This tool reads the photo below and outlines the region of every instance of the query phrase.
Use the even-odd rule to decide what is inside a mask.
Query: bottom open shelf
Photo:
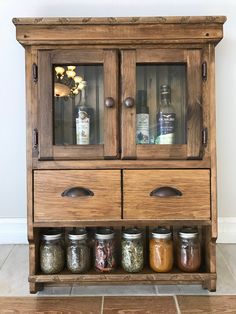
[[[65,270],[59,274],[47,275],[41,273],[34,275],[29,276],[29,281],[33,283],[74,283],[89,284],[94,283],[98,284],[103,283],[112,283],[121,284],[125,283],[134,284],[140,283],[144,284],[161,283],[171,284],[192,283],[202,283],[208,280],[216,279],[216,273],[196,272],[198,273],[185,273],[175,270],[169,273],[156,273],[147,268],[139,273],[127,273],[119,268],[110,273],[100,273],[94,270],[90,270],[87,274],[73,274]]]

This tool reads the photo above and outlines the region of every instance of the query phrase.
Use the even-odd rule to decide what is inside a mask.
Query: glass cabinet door
[[[41,159],[91,159],[116,158],[118,150],[117,143],[117,131],[118,95],[117,88],[118,84],[117,57],[117,52],[114,50],[94,50],[90,51],[84,50],[62,50],[58,51],[40,51],[39,54],[39,125],[39,153]]]
[[[123,84],[122,95],[122,158],[127,159],[177,159],[200,158],[201,152],[202,105],[201,102],[201,55],[200,50],[156,49],[142,50],[127,50],[122,52],[122,80]]]

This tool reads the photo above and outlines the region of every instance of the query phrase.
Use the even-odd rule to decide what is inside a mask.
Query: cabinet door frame
[[[101,49],[70,49],[68,50],[40,50],[38,53],[38,94],[39,140],[39,160],[49,160],[58,159],[62,160],[75,159],[113,159],[117,158],[118,152],[118,75],[118,52],[114,49],[109,49],[105,50]],[[115,103],[113,107],[106,107],[104,103],[104,144],[86,145],[53,145],[53,85],[52,68],[54,64],[83,64],[87,65],[102,64],[104,73],[104,102],[107,97],[112,97]]]
[[[122,91],[122,115],[121,144],[121,159],[200,159],[202,156],[202,127],[203,123],[202,102],[202,88],[201,65],[202,53],[201,49],[131,49],[121,51],[121,69]],[[152,144],[136,144],[136,106],[128,108],[124,105],[124,101],[128,97],[136,98],[136,65],[139,64],[186,64],[187,94],[186,123],[186,132],[187,144],[162,145]]]

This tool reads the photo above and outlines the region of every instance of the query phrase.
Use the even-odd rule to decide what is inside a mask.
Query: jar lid
[[[52,229],[54,230],[49,230],[42,234],[43,241],[44,240],[56,240],[61,239],[62,235],[62,233],[58,230]]]
[[[179,236],[182,238],[187,239],[196,238],[198,235],[198,230],[195,228],[189,227],[186,227],[182,228],[179,232]]]
[[[101,240],[106,240],[113,239],[115,234],[113,230],[114,229],[108,228],[102,228],[98,230],[95,234],[95,238]]]
[[[73,240],[78,240],[87,239],[87,232],[85,228],[81,228],[73,230],[69,232],[68,233],[68,239]]]
[[[140,239],[142,236],[142,231],[140,229],[136,228],[130,228],[123,231],[123,238],[128,239]]]
[[[172,234],[170,230],[164,227],[158,227],[154,229],[153,228],[151,235],[152,233],[152,237],[158,239],[171,239]]]

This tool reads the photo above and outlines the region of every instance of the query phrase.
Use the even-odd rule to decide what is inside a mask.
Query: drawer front
[[[54,221],[83,220],[100,219],[121,219],[121,201],[120,170],[62,170],[58,171],[48,170],[34,171],[34,222]]]
[[[123,215],[124,219],[189,219],[210,220],[210,170],[124,170],[124,210]]]

